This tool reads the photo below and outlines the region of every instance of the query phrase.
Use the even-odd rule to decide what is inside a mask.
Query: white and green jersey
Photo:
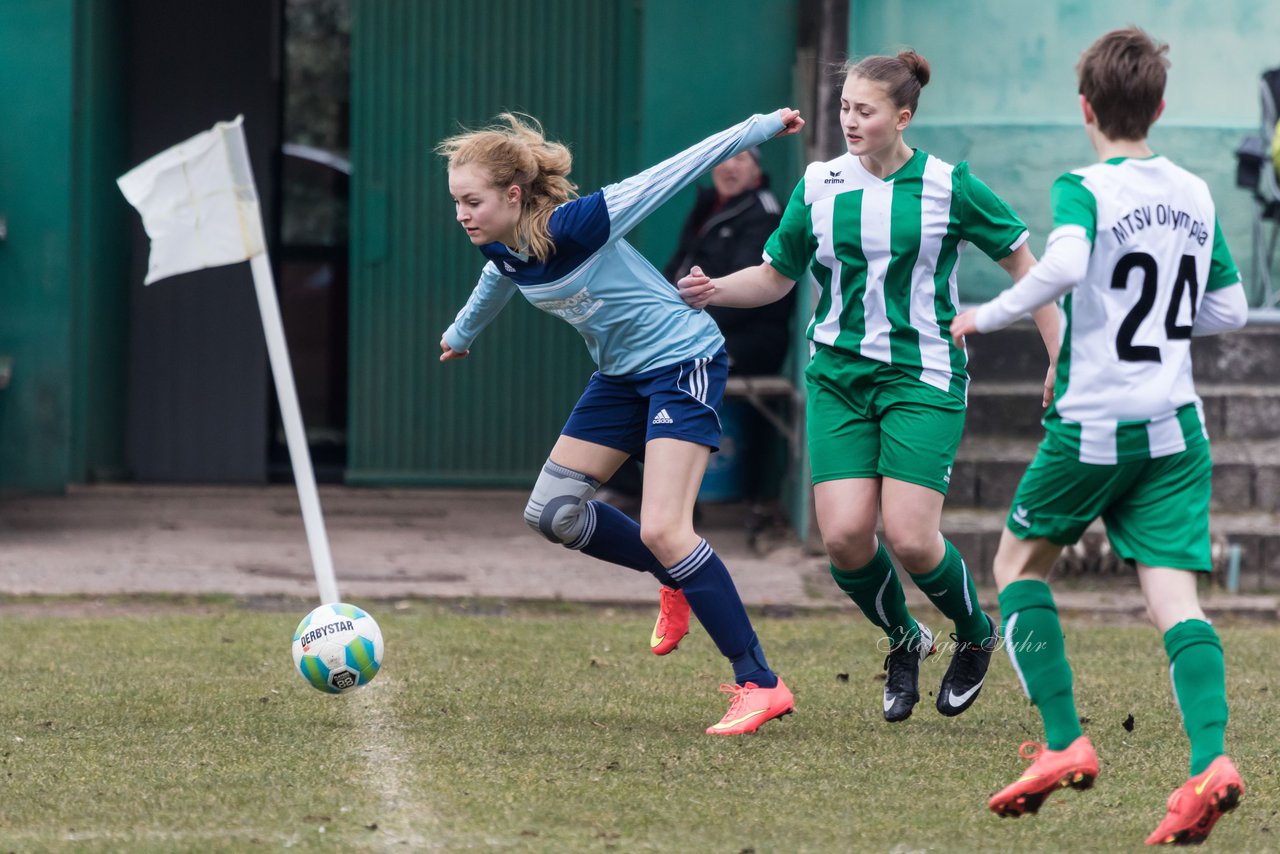
[[[780,274],[797,281],[810,269],[819,285],[819,297],[806,335],[814,343],[895,366],[924,383],[966,400],[966,355],[949,337],[949,324],[957,312],[957,268],[964,244],[973,243],[995,261],[1007,256],[1027,239],[1026,226],[1007,205],[969,171],[964,161],[954,167],[918,149],[898,171],[883,179],[868,172],[854,154],[810,165],[792,195],[779,226],[766,244],[764,257]]]
[[[1082,237],[1092,245],[1086,275],[1064,299],[1065,324],[1055,383],[1055,400],[1043,419],[1047,432],[1085,463],[1108,464],[1171,455],[1206,439],[1202,405],[1193,385],[1190,343],[1193,323],[1206,292],[1238,284],[1240,278],[1217,223],[1214,203],[1205,182],[1162,156],[1143,158],[1115,158],[1062,175],[1052,187],[1054,226],[1049,243],[1061,236]]]

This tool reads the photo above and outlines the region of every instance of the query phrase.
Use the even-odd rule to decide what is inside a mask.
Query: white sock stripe
[[[699,567],[710,549],[707,544],[707,540],[701,540],[697,547],[683,560],[667,570],[667,574],[673,577],[683,577]]]
[[[1174,672],[1175,667],[1175,663],[1171,661],[1169,667],[1169,674],[1173,696],[1175,701],[1175,705],[1179,712],[1181,718],[1185,719],[1178,695],[1177,690]]]
[[[667,569],[668,575],[677,580],[682,580],[697,571],[712,555],[713,551],[704,538],[688,556],[674,566]]]
[[[970,579],[966,563],[961,556],[962,580],[964,595],[964,601],[966,608],[966,615],[973,615],[973,604],[970,595]]]
[[[881,619],[882,625],[887,631],[890,630],[889,621],[888,617],[883,605],[883,597],[889,583],[892,579],[895,572],[894,568],[890,566],[883,582],[877,593],[875,601],[875,605],[877,613]]]
[[[1009,616],[1006,623],[1005,640],[1005,646],[1014,670],[1026,696],[1030,699],[1031,695],[1023,672],[1017,660],[1015,649],[1016,645],[1013,641],[1014,632],[1019,614],[1015,612]]]

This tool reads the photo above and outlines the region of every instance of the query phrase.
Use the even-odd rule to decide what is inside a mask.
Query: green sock
[[[918,636],[917,624],[907,609],[903,589],[888,553],[881,543],[875,556],[870,563],[858,569],[845,571],[831,564],[830,568],[831,574],[836,583],[853,601],[870,621],[883,629],[895,644],[905,640],[911,640]]]
[[[1224,656],[1220,639],[1211,625],[1203,620],[1183,620],[1164,634],[1164,643],[1170,662],[1170,674],[1176,701],[1183,716],[1183,724],[1191,744],[1190,777],[1203,772],[1214,759],[1224,754],[1224,739],[1228,716],[1225,686]]]
[[[1004,619],[1004,642],[1012,663],[1028,697],[1038,708],[1044,721],[1047,747],[1052,750],[1063,750],[1082,734],[1072,691],[1072,674],[1065,653],[1064,639],[1050,587],[1038,579],[1013,582],[999,594],[999,603]]]
[[[991,637],[994,625],[978,604],[976,587],[961,555],[951,542],[944,540],[946,548],[945,553],[939,565],[927,574],[911,576],[917,587],[928,595],[935,606],[947,617],[954,621],[956,628],[956,635],[959,640],[976,644],[981,643]]]

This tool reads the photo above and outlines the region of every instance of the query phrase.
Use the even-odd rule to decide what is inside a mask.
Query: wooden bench
[[[731,375],[727,381],[724,398],[745,400],[765,418],[786,440],[793,456],[797,455],[804,446],[803,423],[804,396],[789,379],[780,375],[738,376]]]

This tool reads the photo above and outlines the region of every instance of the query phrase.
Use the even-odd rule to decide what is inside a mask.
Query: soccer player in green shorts
[[[1163,110],[1168,48],[1132,27],[1107,33],[1084,52],[1077,67],[1085,128],[1101,162],[1060,176],[1051,190],[1054,222],[1044,257],[1032,271],[996,299],[955,319],[950,330],[956,338],[1000,328],[1028,310],[1051,304],[1064,294],[1065,325],[1053,403],[1043,420],[1047,435],[1017,489],[994,563],[1005,644],[1018,677],[1044,720],[1046,745],[1023,744],[1023,755],[1035,761],[1020,778],[990,799],[990,808],[1002,816],[1036,812],[1047,795],[1066,785],[1088,789],[1098,772],[1098,758],[1077,717],[1062,632],[1046,577],[1064,545],[1075,543],[1094,518],[1103,517],[1114,552],[1136,568],[1148,609],[1165,642],[1174,694],[1190,741],[1190,779],[1169,797],[1166,817],[1146,840],[1147,844],[1202,843],[1221,814],[1234,808],[1243,792],[1241,777],[1223,750],[1227,711],[1222,645],[1197,601],[1196,577],[1210,569],[1209,503],[1212,466],[1201,406],[1192,381],[1190,337],[1240,328],[1248,317],[1241,280],[1222,236],[1206,182],[1150,151],[1146,133]]]
[[[963,245],[973,243],[1017,280],[1034,265],[1024,223],[962,163],[954,166],[907,145],[903,139],[930,73],[927,61],[912,50],[893,56],[873,56],[847,66],[839,114],[848,152],[835,160],[811,164],[792,195],[779,226],[766,244],[764,263],[712,280],[696,268],[677,284],[688,304],[750,307],[776,301],[810,270],[821,291],[808,332],[814,352],[806,371],[808,439],[817,518],[835,582],[887,636],[883,714],[891,722],[907,719],[918,701],[919,664],[936,649],[931,630],[910,615],[894,563],[876,533],[882,517],[885,541],[912,580],[955,625],[953,654],[936,699],[942,715],[959,715],[976,700],[998,637],[995,623],[980,608],[973,580],[958,550],[940,534],[941,512],[963,427],[967,388],[966,353],[947,334],[956,311],[958,259]],[[1038,318],[1052,360],[1058,339],[1056,310],[1049,306]]]

